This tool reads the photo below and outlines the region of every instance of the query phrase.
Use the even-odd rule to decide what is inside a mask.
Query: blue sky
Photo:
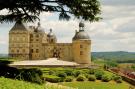
[[[87,31],[90,36],[92,41],[92,51],[126,51],[135,52],[135,0],[100,0],[101,3],[102,13],[101,15],[103,19],[101,21],[92,23],[88,22],[85,22],[85,27],[86,33]],[[51,27],[56,35],[59,43],[60,42],[72,42],[72,37],[74,36],[75,30],[78,30],[78,26],[79,20],[73,18],[69,21],[60,21],[58,20],[58,16],[55,12],[55,14],[51,13],[43,13],[40,15],[41,23],[41,24],[47,34],[49,30]],[[8,53],[8,33],[14,24],[15,23],[2,23],[4,24],[0,24],[0,53]],[[6,11],[1,11],[0,14],[6,13]],[[29,25],[33,24],[32,23],[27,24]],[[34,24],[35,25],[38,23],[36,22]]]

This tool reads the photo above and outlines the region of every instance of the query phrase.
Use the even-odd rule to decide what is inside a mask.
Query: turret
[[[50,29],[50,31],[47,35],[47,39],[49,43],[56,43],[57,41],[57,39],[55,35],[52,31],[52,29]]]
[[[91,56],[90,51],[91,53],[90,49],[91,51],[91,41],[89,35],[85,32],[84,27],[84,23],[80,22],[79,25],[79,31],[76,31],[75,35],[72,40],[73,42],[73,49],[74,61],[80,64],[90,64],[91,62]]]

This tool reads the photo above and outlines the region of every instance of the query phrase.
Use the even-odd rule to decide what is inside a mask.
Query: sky
[[[135,52],[135,0],[100,0],[101,4],[101,8],[102,12],[101,16],[103,19],[98,22],[91,23],[86,21],[84,22],[85,24],[85,30],[89,35],[91,39],[92,43],[91,48],[92,46],[92,52],[111,51],[122,51]],[[41,25],[44,29],[46,33],[48,33],[50,28],[52,28],[56,36],[57,36],[58,42],[63,43],[68,43],[72,42],[72,37],[73,37],[75,33],[76,32],[74,31],[79,29],[78,24],[79,24],[79,20],[72,18],[71,20],[67,21],[59,21],[58,16],[56,13],[42,13],[40,16],[41,21]],[[4,24],[0,24],[0,54],[3,53],[8,53],[8,36],[9,30],[13,27],[14,23],[2,23]],[[0,14],[6,13],[6,11],[1,11]],[[29,25],[33,24],[32,23],[27,24]],[[35,25],[38,23],[36,22],[34,24]]]

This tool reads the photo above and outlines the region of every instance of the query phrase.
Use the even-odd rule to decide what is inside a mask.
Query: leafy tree
[[[8,12],[8,13],[4,15],[0,15],[0,21],[1,23],[6,22],[21,21],[28,22],[32,22],[37,19],[39,19],[38,16],[39,16],[41,12],[55,12],[59,13],[59,17],[60,21],[62,19],[69,20],[72,15],[78,18],[78,19],[82,18],[81,19],[87,20],[91,22],[94,21],[98,21],[100,19],[99,15],[101,12],[100,8],[100,4],[98,0],[0,0],[0,10],[7,10]]]

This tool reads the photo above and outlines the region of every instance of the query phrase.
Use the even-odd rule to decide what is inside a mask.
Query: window
[[[83,51],[80,51],[80,55],[83,55]]]
[[[83,45],[80,45],[80,48],[83,48]]]
[[[33,49],[31,49],[32,54],[33,53]]]
[[[32,37],[30,40],[31,41],[33,41]]]
[[[37,38],[36,41],[39,41]]]
[[[51,39],[51,42],[53,42],[53,39]]]
[[[19,50],[17,50],[17,53],[19,53]]]
[[[32,37],[33,37],[33,34],[29,35]]]
[[[36,53],[40,52],[38,51],[40,50],[36,49]]]

